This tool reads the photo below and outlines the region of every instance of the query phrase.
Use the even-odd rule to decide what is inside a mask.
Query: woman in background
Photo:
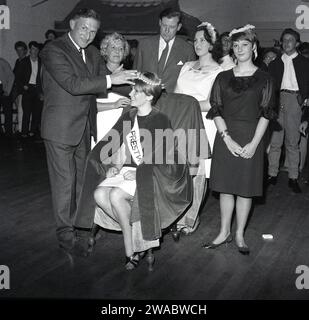
[[[122,63],[129,54],[129,45],[126,39],[120,34],[115,32],[111,34],[106,35],[101,42],[100,47],[100,52],[105,62],[105,73],[108,75],[123,68]],[[108,91],[124,96],[113,102],[106,102],[102,103],[98,102],[98,111],[103,111],[112,109],[123,108],[129,105],[130,101],[128,97],[131,90],[131,87],[128,85],[115,85]]]
[[[108,91],[108,96],[107,97],[97,99],[97,108],[98,112],[97,117],[97,139],[98,141],[112,128],[123,112],[125,108],[130,106],[129,92],[131,91],[131,87],[126,84],[122,85],[113,85]],[[105,74],[109,75],[119,70],[123,69],[122,63],[129,53],[129,45],[125,38],[122,35],[115,32],[111,34],[106,35],[101,42],[100,47],[100,53],[105,62],[104,67]]]
[[[227,70],[231,69],[236,66],[235,65],[232,55],[232,47],[231,40],[229,37],[229,32],[225,32],[220,35],[218,40],[217,43],[219,47],[221,52],[222,52],[222,56],[219,62],[220,62],[220,65],[223,70]]]
[[[194,48],[198,59],[195,61],[190,61],[184,64],[179,75],[176,86],[175,92],[190,95],[197,99],[199,102],[203,118],[204,124],[211,151],[213,146],[216,130],[214,122],[205,118],[210,107],[209,98],[211,89],[216,76],[223,70],[217,62],[218,52],[214,50],[214,46],[217,40],[217,32],[213,26],[208,22],[204,22],[197,27],[194,40]],[[200,169],[201,169],[193,179],[194,189],[194,199],[191,207],[184,217],[177,222],[177,230],[187,235],[195,231],[199,224],[199,219],[198,215],[202,201],[203,201],[207,185],[206,180],[209,176],[211,159],[201,160]]]

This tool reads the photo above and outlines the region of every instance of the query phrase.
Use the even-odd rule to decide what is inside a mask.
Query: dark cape
[[[169,226],[179,217],[186,212],[186,210],[191,203],[193,191],[192,184],[192,177],[189,172],[189,158],[187,154],[186,157],[180,164],[155,164],[154,161],[150,164],[144,163],[138,166],[136,174],[137,187],[132,206],[132,222],[140,220],[144,240],[154,240],[161,237],[161,230]],[[84,181],[81,194],[78,203],[77,213],[74,225],[79,228],[91,228],[93,224],[96,205],[93,194],[98,185],[106,178],[106,172],[110,168],[111,164],[104,164],[105,160],[111,156],[118,149],[114,146],[120,147],[126,134],[123,130],[123,122],[128,121],[133,127],[136,109],[132,109],[122,115],[113,128],[117,134],[112,136],[114,138],[106,141],[108,134],[101,140],[89,154],[84,175]],[[174,105],[170,112],[174,109],[173,121],[171,121],[174,130],[173,123],[184,126],[187,128],[203,127],[202,118],[196,114],[200,114],[198,103],[186,95],[168,95],[161,97],[161,103],[159,108],[162,109],[162,101],[169,102],[174,101]],[[153,135],[155,129],[166,129],[171,128],[170,122],[164,114],[155,109],[148,116],[147,128]],[[154,159],[157,148],[165,149],[164,144],[153,144],[151,155],[148,154],[148,158]],[[208,143],[202,151],[198,151],[198,158],[208,158]],[[186,106],[183,108],[179,107],[180,98],[184,98]],[[187,120],[182,121],[183,111],[187,108]],[[194,140],[195,143],[200,143],[199,129],[198,133]],[[179,116],[175,111],[178,106],[179,110]],[[110,153],[107,155],[106,150],[108,146]],[[199,164],[192,163],[191,168]],[[168,154],[170,150],[165,150]],[[181,157],[178,153],[176,156]]]

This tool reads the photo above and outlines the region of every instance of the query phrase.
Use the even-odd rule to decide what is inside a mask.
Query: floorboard
[[[44,147],[43,143],[25,142],[20,149],[15,140],[9,142],[2,139],[0,143],[0,264],[9,266],[11,274],[11,290],[0,290],[0,298],[58,298],[111,299],[216,300],[252,300],[287,299],[304,300],[309,298],[309,290],[298,290],[294,284],[298,275],[295,272],[297,265],[309,265],[309,188],[302,184],[303,193],[298,195],[292,194],[287,186],[288,177],[284,171],[280,173],[278,185],[269,188],[266,192],[264,201],[256,201],[246,233],[246,238],[251,250],[250,256],[243,256],[238,253],[234,241],[215,250],[206,250],[201,248],[201,244],[214,238],[219,228],[219,206],[218,199],[210,193],[201,214],[201,223],[197,231],[190,236],[182,237],[179,243],[173,242],[169,233],[164,236],[160,249],[155,252],[156,260],[154,272],[148,273],[145,261],[136,270],[129,272],[124,269],[124,250],[121,234],[102,231],[93,255],[87,258],[72,258],[57,247]],[[271,233],[275,238],[270,241],[262,240],[263,233]]]

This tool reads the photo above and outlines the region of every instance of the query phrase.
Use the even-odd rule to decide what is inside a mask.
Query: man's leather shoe
[[[289,179],[288,184],[289,188],[291,188],[294,193],[300,193],[302,192],[299,186],[297,179]]]
[[[58,239],[59,247],[65,250],[66,251],[70,251],[74,246],[75,240],[75,236],[73,232],[71,231],[64,231],[57,235]]]
[[[267,182],[267,186],[268,185],[272,184],[270,185],[276,185],[277,183],[277,176],[268,176]]]
[[[74,238],[70,238],[72,239],[61,240],[57,240],[59,241],[59,246],[60,248],[65,250],[66,251],[71,251],[73,249],[74,245]]]
[[[76,238],[74,245],[74,246],[70,251],[70,252],[73,256],[86,257],[91,253],[89,251],[88,238]]]

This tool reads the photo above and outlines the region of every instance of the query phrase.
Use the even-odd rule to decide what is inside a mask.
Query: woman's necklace
[[[215,67],[217,66],[213,63],[209,63],[207,64],[201,65],[199,61],[197,61],[195,65],[194,64],[193,69],[203,71],[201,70],[206,70],[206,71]]]
[[[241,70],[234,68],[234,72],[236,76],[241,76],[246,77],[251,76],[255,73],[258,68],[256,66],[255,68],[243,70]]]

